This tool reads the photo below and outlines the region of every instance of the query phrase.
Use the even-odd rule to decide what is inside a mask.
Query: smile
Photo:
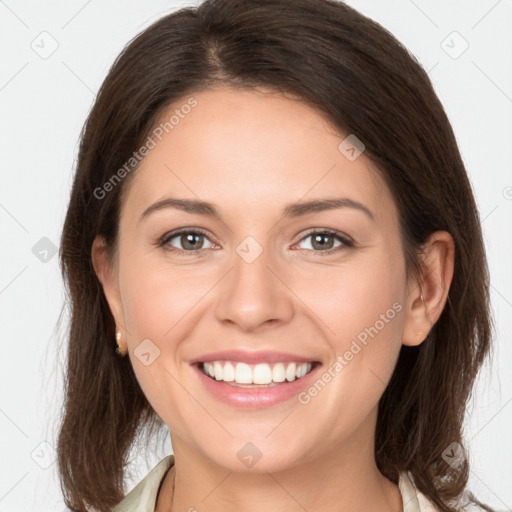
[[[292,382],[304,376],[310,372],[315,362],[302,363],[296,362],[280,362],[272,364],[262,363],[254,365],[250,365],[242,362],[222,361],[212,361],[210,362],[199,363],[200,367],[204,374],[218,381],[228,382],[234,385],[250,385],[254,387],[258,385],[276,385],[285,381]]]
[[[191,366],[209,397],[234,407],[256,409],[267,408],[292,399],[297,399],[298,395],[313,383],[317,377],[322,364],[315,361],[304,363],[289,362],[263,363],[252,365],[240,362],[224,361],[212,361],[208,362],[197,362]]]

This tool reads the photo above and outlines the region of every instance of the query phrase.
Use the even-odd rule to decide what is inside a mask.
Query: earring
[[[126,353],[126,350],[123,349],[120,343],[121,337],[121,332],[119,331],[117,331],[115,336],[116,340],[117,347],[116,348],[116,352],[120,357],[124,357]]]

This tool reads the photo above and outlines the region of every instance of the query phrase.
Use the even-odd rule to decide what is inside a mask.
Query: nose
[[[287,285],[289,278],[288,272],[280,266],[275,263],[266,247],[253,261],[242,251],[233,255],[233,266],[217,288],[217,298],[215,314],[218,321],[236,324],[244,332],[259,330],[266,327],[275,327],[290,321],[294,313],[293,293]],[[250,250],[256,250],[252,246]]]

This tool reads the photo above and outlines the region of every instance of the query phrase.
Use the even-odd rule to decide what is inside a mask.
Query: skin
[[[345,137],[312,107],[279,94],[222,87],[193,95],[199,104],[149,153],[129,181],[121,209],[118,251],[113,265],[109,266],[102,237],[95,239],[92,249],[93,263],[141,387],[156,412],[169,427],[176,462],[163,481],[155,511],[181,510],[236,511],[402,511],[400,489],[379,472],[374,459],[374,439],[378,403],[395,367],[401,345],[420,345],[443,310],[453,274],[453,240],[447,232],[436,232],[428,240],[421,281],[406,276],[396,207],[389,191],[364,153],[351,162],[337,148]],[[295,399],[261,410],[241,410],[218,401],[203,388],[188,362],[204,353],[223,349],[276,350],[311,356],[328,368],[349,349],[358,334],[378,320],[397,301],[403,308],[307,405]],[[374,215],[375,221],[353,207],[327,210],[289,219],[281,217],[281,210],[290,203],[330,197],[348,197],[364,204]],[[138,221],[145,208],[168,196],[214,202],[223,216],[220,220],[171,208],[162,209]],[[309,232],[329,228],[350,237],[355,243],[324,257]],[[203,228],[209,235],[193,241],[201,256],[185,252],[186,238],[177,236],[167,243],[182,251],[174,254],[157,245],[158,239],[178,228]],[[264,252],[249,265],[235,249],[249,235],[256,239]],[[133,352],[147,337],[161,352],[148,367]],[[244,467],[236,453],[250,441],[263,455],[252,468]],[[186,97],[162,113],[162,121],[187,101]],[[343,245],[336,238],[326,237],[327,248]]]

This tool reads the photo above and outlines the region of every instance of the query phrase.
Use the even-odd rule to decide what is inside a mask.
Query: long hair
[[[75,175],[61,239],[60,259],[70,312],[63,412],[57,447],[60,482],[66,505],[74,511],[109,510],[123,498],[128,452],[145,425],[158,428],[164,425],[143,394],[128,358],[118,358],[115,353],[114,320],[92,265],[91,249],[94,238],[102,234],[112,252],[116,247],[122,193],[137,167],[106,194],[97,193],[142,145],[164,109],[179,98],[222,84],[243,88],[263,87],[295,96],[317,109],[345,134],[354,133],[365,143],[365,153],[387,184],[397,205],[407,274],[419,277],[420,249],[431,232],[448,230],[455,243],[455,269],[445,309],[423,343],[416,347],[402,346],[396,368],[379,404],[374,453],[379,471],[396,483],[400,471],[410,471],[418,488],[443,512],[457,511],[455,502],[467,485],[469,470],[468,461],[454,469],[443,459],[443,452],[454,442],[463,447],[462,428],[466,407],[478,371],[490,349],[493,324],[489,306],[489,277],[478,211],[452,128],[427,74],[412,54],[383,27],[341,2],[333,0],[207,0],[196,7],[183,8],[158,20],[132,40],[117,58],[102,85],[82,131]]]

